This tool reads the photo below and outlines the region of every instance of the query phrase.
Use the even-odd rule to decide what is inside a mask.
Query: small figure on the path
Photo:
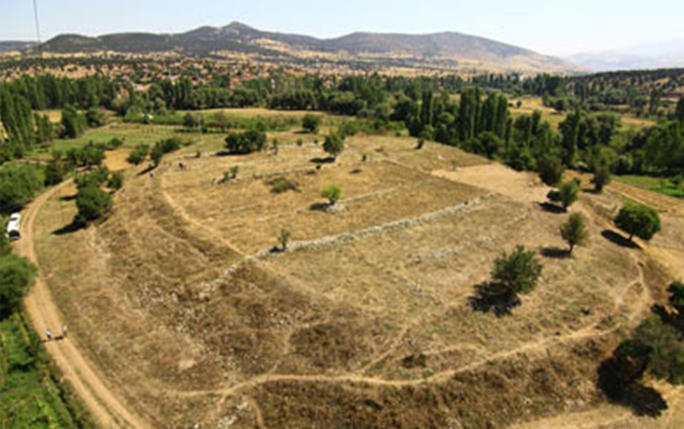
[[[45,332],[47,342],[52,341],[53,338],[52,333],[48,328]]]
[[[65,340],[68,336],[68,330],[66,324],[65,326],[63,326],[62,332],[62,336]]]

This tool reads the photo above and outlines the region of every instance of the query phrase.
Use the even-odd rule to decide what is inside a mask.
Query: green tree
[[[330,205],[333,206],[340,200],[342,199],[343,195],[341,187],[337,185],[333,184],[331,185],[327,185],[322,191],[321,196],[329,201]]]
[[[679,122],[681,127],[684,127],[684,96],[679,98],[679,100],[676,107],[675,114],[675,120]]]
[[[675,281],[669,286],[667,291],[670,293],[669,301],[672,308],[676,310],[677,314],[680,319],[684,319],[684,283],[679,281]]]
[[[83,226],[102,217],[108,213],[111,208],[111,198],[110,194],[97,187],[89,186],[79,189],[76,198],[76,204],[78,211],[74,223]]]
[[[589,232],[586,223],[585,217],[580,213],[573,213],[565,223],[561,226],[560,231],[561,237],[569,244],[569,252],[571,255],[576,245],[577,246],[583,246],[588,242],[589,236]]]
[[[593,178],[591,179],[591,183],[594,184],[596,192],[602,192],[604,187],[610,184],[611,179],[611,175],[609,167],[605,165],[600,165],[595,170]]]
[[[243,132],[233,132],[228,135],[225,140],[225,146],[228,151],[233,154],[248,154],[257,151],[262,151],[266,147],[267,141],[267,137],[264,132],[256,130],[248,130]]]
[[[629,240],[632,242],[634,235],[644,240],[648,241],[661,230],[661,224],[658,212],[650,207],[638,204],[629,203],[622,208],[616,217],[614,221],[617,227],[629,234]]]
[[[150,154],[151,162],[152,160],[153,167],[157,167],[160,165],[165,154],[164,150],[161,146],[155,145],[152,150]]]
[[[562,184],[559,189],[560,204],[565,211],[573,204],[578,200],[579,196],[580,189],[576,181],[571,180]]]
[[[64,168],[61,163],[55,159],[50,160],[45,169],[45,185],[50,186],[58,184],[62,182],[64,178],[65,173]]]
[[[530,293],[536,286],[542,271],[542,265],[537,259],[533,251],[528,251],[522,246],[518,246],[515,251],[509,254],[505,252],[503,255],[496,259],[492,274],[492,278],[502,286],[509,295],[513,296]]]
[[[306,114],[302,119],[302,125],[303,129],[309,133],[317,133],[320,127],[322,120],[319,115],[310,114]]]
[[[344,137],[336,133],[326,136],[323,148],[334,160],[344,151],[345,145]]]
[[[19,256],[10,254],[0,259],[0,292],[0,321],[10,315],[21,306],[22,301],[29,287],[33,282],[36,272],[36,268],[26,259]]]
[[[85,127],[85,121],[83,117],[79,114],[73,106],[70,105],[65,107],[62,111],[62,120],[63,132],[62,136],[66,138],[77,138],[82,134]]]
[[[549,155],[544,155],[538,162],[538,171],[541,179],[547,186],[555,186],[561,181],[566,168],[558,157]]]

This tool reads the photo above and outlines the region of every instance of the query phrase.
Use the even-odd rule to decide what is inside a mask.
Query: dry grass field
[[[639,250],[622,247],[601,236],[621,202],[617,192],[584,195],[573,209],[589,216],[592,240],[571,258],[560,257],[564,245],[557,232],[566,215],[541,209],[547,190],[536,178],[445,146],[428,143],[421,151],[409,137],[349,137],[346,151],[333,163],[323,161],[324,151],[305,136],[302,146],[294,145],[295,135],[283,133],[280,153],[229,157],[206,151],[196,158],[193,147],[166,160],[153,177],[131,167],[124,188],[115,195],[113,212],[104,222],[72,233],[66,229],[75,211],[69,187],[47,202],[37,219],[37,249],[41,269],[77,343],[131,408],[159,428],[495,428],[549,421],[563,413],[591,424],[591,411],[607,406],[596,386],[596,368],[612,349],[649,311],[652,303],[664,300],[664,288],[674,275],[667,264],[654,264],[658,252],[666,252],[675,268],[680,240],[684,226],[675,213],[664,213],[665,226],[680,231]],[[519,244],[536,251],[545,266],[540,284],[510,315],[499,316],[472,306],[477,287],[488,281],[495,257]],[[345,195],[335,210],[326,210],[320,191],[327,184],[340,184]],[[611,412],[643,427],[668,427],[632,417],[628,409],[611,408]],[[288,251],[273,251],[282,228],[293,233]],[[216,184],[232,166],[239,166],[238,179]],[[122,155],[114,155],[109,161],[121,167]],[[669,421],[684,422],[667,413]]]

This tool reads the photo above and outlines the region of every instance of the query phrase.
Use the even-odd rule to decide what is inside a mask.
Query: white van
[[[7,225],[6,234],[11,241],[15,241],[20,239],[21,235],[20,231],[21,213],[13,213],[10,217],[9,221]]]

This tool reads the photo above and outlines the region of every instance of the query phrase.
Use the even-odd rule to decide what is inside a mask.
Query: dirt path
[[[45,347],[65,378],[71,385],[97,422],[104,428],[150,428],[149,424],[129,410],[121,399],[107,387],[103,379],[78,349],[77,339],[70,337],[65,340],[45,343]],[[64,324],[61,316],[52,298],[48,287],[39,273],[34,285],[25,301],[28,315],[34,327],[42,336],[46,329],[50,329],[56,334],[60,334]],[[26,209],[22,226],[22,238],[17,246],[18,252],[37,264],[37,257],[34,245],[34,225],[36,216],[42,205],[71,182],[64,183],[41,195]]]

